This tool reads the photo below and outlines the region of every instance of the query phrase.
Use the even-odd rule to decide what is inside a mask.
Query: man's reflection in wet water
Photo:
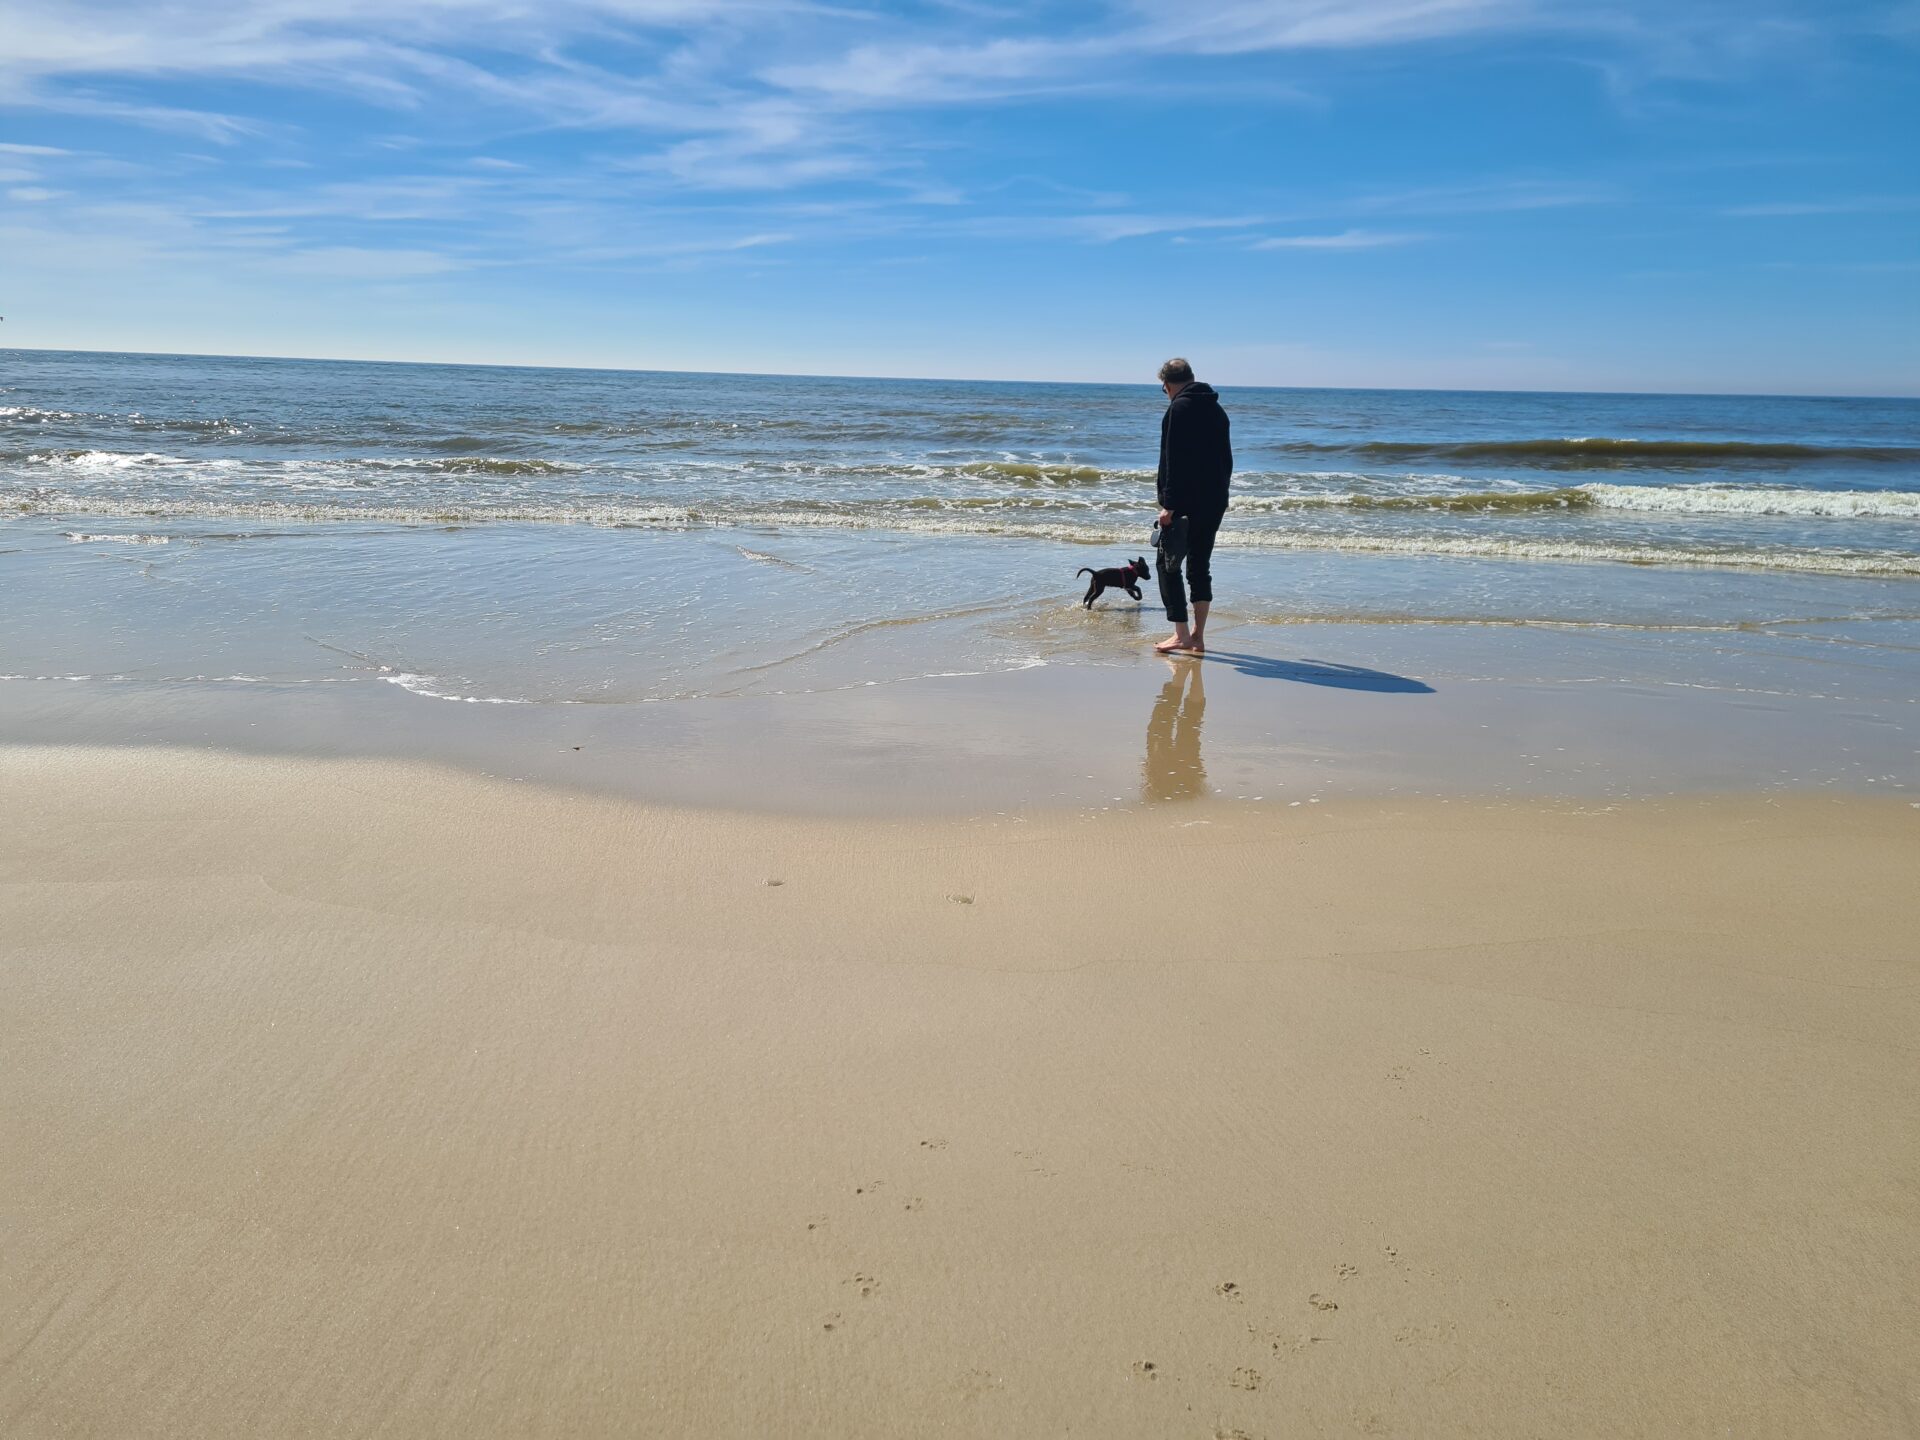
[[[1201,731],[1205,708],[1203,661],[1185,658],[1167,662],[1172,674],[1156,699],[1148,725],[1143,773],[1143,796],[1150,801],[1170,801],[1200,798],[1209,793],[1201,749]]]

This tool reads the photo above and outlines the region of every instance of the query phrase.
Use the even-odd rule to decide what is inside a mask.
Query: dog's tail
[[[1083,567],[1076,572],[1076,578],[1078,574],[1087,574],[1092,575],[1094,572],[1090,567]]]

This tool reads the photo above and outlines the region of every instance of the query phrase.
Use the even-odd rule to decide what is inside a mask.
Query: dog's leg
[[[1143,597],[1140,588],[1136,585],[1131,585],[1127,587],[1127,593],[1136,601],[1141,601]]]
[[[1103,586],[1096,577],[1090,584],[1083,602],[1084,608],[1091,610],[1094,601],[1102,592]]]

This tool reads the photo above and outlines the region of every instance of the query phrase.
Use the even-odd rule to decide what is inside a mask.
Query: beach
[[[1158,659],[1154,594],[1081,608],[1075,569],[1139,553],[1152,477],[1138,468],[1157,411],[1125,387],[685,376],[135,356],[14,358],[0,402],[0,1015],[0,1429],[11,1437],[434,1435],[972,1436],[1904,1436],[1920,1429],[1916,996],[1920,994],[1920,401],[1226,390],[1240,465],[1205,658]]]
[[[10,1435],[305,1434],[1900,1435],[1914,1424],[1914,874],[1920,813],[1901,800],[1705,798],[1615,806],[1374,801],[1287,809],[1202,801],[1117,814],[853,821],[677,810],[400,764],[68,748],[0,751],[10,823],[0,853],[8,1071],[5,1415]]]

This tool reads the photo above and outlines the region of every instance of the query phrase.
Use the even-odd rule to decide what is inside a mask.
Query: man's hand
[[[1158,523],[1163,527],[1169,527],[1173,524],[1174,517],[1171,511],[1163,508],[1159,513],[1158,518]]]

